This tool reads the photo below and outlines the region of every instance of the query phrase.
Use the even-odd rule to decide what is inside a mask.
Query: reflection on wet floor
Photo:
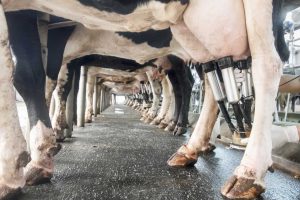
[[[123,109],[119,108],[115,108],[114,110],[116,111],[113,113],[120,114],[124,114],[124,113]]]
[[[179,200],[218,200],[222,199],[219,191],[223,183],[229,178],[242,157],[242,151],[229,149],[219,146],[214,153],[201,157],[194,168],[178,169],[169,168],[166,163],[167,159],[178,149],[180,145],[186,142],[187,137],[176,137],[153,126],[140,122],[138,113],[124,106],[117,106],[108,108],[94,123],[89,124],[84,128],[77,128],[74,133],[74,138],[68,140],[64,143],[62,151],[56,156],[56,168],[52,183],[43,185],[25,188],[21,200],[47,200],[108,199],[149,199],[158,200],[162,199]],[[268,173],[266,179],[267,190],[261,199],[270,200],[293,200],[300,199],[300,180],[278,171],[272,174]],[[125,113],[122,115],[116,114],[116,111]]]

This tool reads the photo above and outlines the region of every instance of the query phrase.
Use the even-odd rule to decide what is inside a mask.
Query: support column
[[[98,95],[99,97],[98,93],[97,78],[95,78],[94,90],[93,97],[93,109],[94,117],[97,117],[97,109]]]
[[[77,116],[77,126],[80,127],[84,127],[84,123],[85,109],[86,90],[87,72],[87,67],[83,66],[81,67],[79,87],[77,102],[78,107],[77,108],[78,111]]]
[[[100,115],[102,113],[103,109],[103,105],[104,101],[103,103],[104,95],[104,91],[103,87],[101,87],[100,94]]]
[[[74,108],[74,79],[73,77],[72,86],[72,87],[70,91],[67,99],[66,110],[66,120],[68,125],[68,129],[65,129],[65,135],[67,138],[71,138],[72,137],[73,127]]]

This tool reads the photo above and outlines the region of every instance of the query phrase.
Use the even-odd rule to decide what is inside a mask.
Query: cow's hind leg
[[[66,65],[63,65],[59,73],[57,84],[56,88],[53,94],[54,95],[55,103],[55,111],[52,120],[52,126],[54,130],[56,137],[56,141],[60,142],[64,141],[65,137],[64,132],[65,129],[69,128],[67,124],[66,117],[66,106],[67,98],[72,87],[72,83],[74,75],[74,71],[75,67],[74,64],[70,63]]]
[[[0,78],[0,111],[1,115],[0,122],[0,199],[14,198],[15,195],[19,193],[21,188],[25,185],[25,180],[23,172],[23,169],[29,161],[29,157],[26,151],[26,143],[21,131],[21,129],[18,118],[12,81],[13,69],[13,64],[9,46],[8,29],[4,12],[1,2],[0,3],[0,24],[1,22],[0,31],[0,65],[1,69]]]
[[[7,18],[9,30],[9,38],[11,42],[11,46],[16,58],[16,69],[14,79],[14,85],[23,98],[27,107],[30,123],[30,144],[31,162],[26,167],[25,172],[27,184],[36,184],[44,181],[48,181],[52,176],[54,167],[53,156],[59,151],[60,147],[56,143],[54,134],[51,125],[45,98],[45,72],[43,66],[41,55],[41,50],[36,20],[37,20],[37,13],[33,11],[22,11],[18,12],[11,12],[7,14]]]
[[[211,88],[207,79],[205,76],[205,95],[203,104],[203,108],[195,128],[191,137],[187,145],[183,145],[168,161],[168,165],[174,167],[184,167],[195,164],[197,160],[200,153],[204,153],[212,151],[215,147],[209,143],[212,131],[217,118],[218,111],[218,107],[213,95]]]
[[[261,1],[259,0],[244,0],[244,4],[246,16],[247,28],[249,43],[253,61],[252,60],[253,79],[256,97],[254,122],[250,138],[243,158],[239,167],[235,170],[234,175],[225,185],[222,189],[222,194],[228,198],[233,199],[252,199],[264,192],[264,183],[263,179],[266,174],[267,170],[272,164],[271,154],[272,146],[271,136],[272,114],[275,107],[275,100],[278,88],[281,72],[282,63],[276,51],[274,44],[274,39],[272,29],[272,0]]]

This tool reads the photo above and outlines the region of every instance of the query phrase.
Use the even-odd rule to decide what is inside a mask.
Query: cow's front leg
[[[0,65],[1,69],[0,78],[0,111],[1,115],[0,122],[0,199],[14,198],[15,195],[19,193],[21,188],[25,185],[25,180],[23,172],[23,168],[28,164],[29,156],[26,150],[26,143],[21,131],[21,129],[18,118],[12,81],[13,68],[13,64],[9,46],[8,29],[5,14],[1,2],[0,3],[0,24],[1,22],[0,31]]]
[[[272,0],[261,1],[259,0],[244,0],[244,5],[245,9],[248,35],[250,48],[252,56],[252,63],[253,79],[255,90],[256,99],[255,104],[255,113],[252,131],[245,153],[239,167],[236,168],[234,175],[225,185],[222,189],[222,194],[228,198],[233,199],[252,199],[264,192],[264,178],[268,169],[272,164],[271,154],[272,146],[271,134],[272,114],[275,107],[275,99],[277,92],[282,68],[282,63],[276,50],[274,44],[274,40],[272,28]]]
[[[31,157],[31,162],[26,167],[25,172],[27,184],[36,184],[46,180],[48,181],[52,176],[54,168],[53,156],[59,151],[60,146],[56,144],[55,137],[53,132],[45,99],[45,73],[41,56],[41,49],[36,21],[37,19],[37,13],[30,11],[22,11],[18,12],[10,12],[6,14],[10,33],[9,38],[11,42],[11,48],[15,55],[16,59],[16,68],[14,76],[14,85],[23,98],[27,107],[28,115],[30,123],[30,137],[29,142]]]
[[[217,118],[218,111],[218,107],[213,95],[211,88],[207,79],[205,76],[205,95],[203,104],[203,108],[195,128],[191,137],[187,145],[183,145],[168,161],[168,165],[178,167],[184,167],[195,164],[197,161],[198,157],[201,152],[207,152],[213,150],[214,147],[209,143],[212,131]]]

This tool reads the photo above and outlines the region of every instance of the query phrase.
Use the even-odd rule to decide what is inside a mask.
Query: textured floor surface
[[[223,199],[220,195],[220,188],[239,163],[243,152],[227,149],[221,146],[216,149],[215,153],[199,159],[195,167],[186,169],[172,169],[167,166],[166,161],[187,139],[186,137],[175,137],[155,127],[140,122],[138,113],[124,106],[116,106],[108,109],[93,123],[83,128],[79,128],[74,131],[74,138],[67,140],[63,145],[63,150],[57,155],[55,173],[51,183],[38,186],[24,188],[21,200],[63,200],[80,199],[84,200],[95,199],[151,199],[155,200],[164,199],[174,199],[183,200],[187,199],[204,200]],[[278,171],[272,174],[268,173],[266,178],[267,192],[259,199],[272,200],[287,200],[300,199],[300,180]]]

